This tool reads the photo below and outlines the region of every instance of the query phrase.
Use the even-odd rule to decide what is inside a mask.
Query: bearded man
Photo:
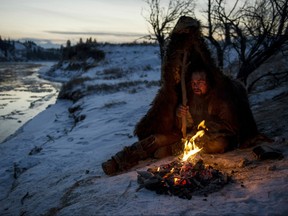
[[[188,96],[188,106],[178,105],[175,113],[176,125],[178,129],[175,133],[150,135],[149,137],[137,142],[114,155],[110,160],[102,164],[102,168],[107,175],[112,175],[118,172],[128,170],[140,161],[152,157],[157,159],[173,155],[183,151],[181,128],[182,124],[182,117],[185,116],[187,121],[186,123],[188,134],[188,136],[195,134],[198,124],[205,119],[205,124],[208,129],[203,136],[200,143],[204,153],[222,153],[236,148],[238,144],[237,142],[238,128],[235,108],[228,98],[225,94],[219,94],[215,88],[213,78],[208,76],[208,73],[203,69],[196,69],[195,71],[191,71],[191,78]]]
[[[238,129],[236,112],[235,108],[225,93],[219,93],[215,87],[213,77],[209,77],[209,73],[206,72],[205,69],[197,69],[192,71],[191,80],[191,86],[192,94],[189,94],[187,106],[179,105],[176,112],[178,127],[180,128],[182,124],[182,117],[185,116],[188,132],[195,134],[197,130],[197,127],[204,119],[207,130],[201,139],[201,143],[204,153],[223,153],[229,150],[236,148],[238,144],[237,141]]]
[[[252,140],[259,134],[249,103],[245,88],[239,83],[225,76],[215,65],[201,33],[200,27],[200,23],[196,20],[190,17],[182,16],[178,21],[172,32],[162,67],[162,84],[150,108],[145,116],[137,123],[134,133],[138,137],[139,141],[127,147],[117,153],[110,159],[102,164],[103,171],[108,175],[113,175],[122,171],[125,171],[136,165],[140,161],[150,157],[157,158],[162,158],[171,155],[176,155],[183,152],[183,145],[182,141],[183,135],[181,131],[182,117],[186,118],[187,131],[193,134],[201,121],[205,120],[205,124],[208,129],[203,136],[200,143],[203,148],[203,153],[223,153],[238,147],[246,147],[250,145]],[[181,99],[181,86],[180,79],[184,76],[185,78],[188,104],[183,107]],[[187,58],[182,56],[186,53]],[[185,72],[183,76],[181,70]]]

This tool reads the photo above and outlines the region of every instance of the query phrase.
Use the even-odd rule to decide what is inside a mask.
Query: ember
[[[156,191],[157,194],[163,194],[174,195],[186,199],[192,199],[192,194],[206,194],[214,192],[222,188],[226,184],[228,183],[228,176],[215,169],[211,166],[205,165],[202,159],[200,159],[196,162],[195,158],[202,149],[195,144],[195,140],[202,137],[208,129],[205,125],[204,119],[198,126],[196,134],[190,138],[187,137],[181,141],[184,143],[184,150],[182,159],[178,158],[178,159],[168,164],[162,165],[156,168],[150,168],[146,171],[138,171],[138,178],[137,180],[140,185],[137,191],[143,188],[150,190]]]
[[[168,164],[162,165],[156,168],[150,168],[146,171],[138,171],[138,178],[137,180],[140,185],[137,191],[143,188],[154,191],[158,194],[174,195],[184,199],[192,199],[192,194],[206,194],[214,192],[222,188],[226,184],[228,183],[228,176],[224,174],[210,166],[204,166],[203,160],[199,159],[196,163],[192,163],[187,161],[185,162],[178,160],[172,162]]]

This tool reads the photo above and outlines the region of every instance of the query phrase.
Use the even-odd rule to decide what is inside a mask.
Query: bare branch
[[[194,0],[169,0],[167,7],[161,6],[161,0],[144,0],[148,7],[142,10],[142,15],[149,24],[151,28],[149,28],[149,36],[146,38],[157,41],[159,44],[161,59],[163,59],[165,50],[165,44],[168,38],[171,31],[179,17],[185,15],[189,16],[193,16],[193,13],[195,5]]]
[[[245,83],[249,75],[254,71],[270,57],[282,48],[281,47],[288,41],[288,0],[266,0],[246,1],[242,4],[240,0],[235,0],[232,9],[228,10],[224,0],[207,0],[208,4],[208,10],[206,11],[208,16],[207,21],[208,25],[207,38],[216,49],[219,67],[223,67],[224,55],[226,49],[232,46],[234,50],[238,55],[238,60],[240,64],[239,70],[236,77]]]

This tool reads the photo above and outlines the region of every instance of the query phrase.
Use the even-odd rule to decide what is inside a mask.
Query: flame
[[[200,148],[195,144],[195,140],[199,137],[201,137],[205,134],[205,130],[208,130],[205,125],[205,120],[203,120],[197,127],[199,131],[197,131],[197,132],[190,140],[186,139],[185,142],[184,147],[184,151],[182,161],[187,161],[188,159],[189,158],[194,155],[195,157],[196,153],[197,153],[203,149],[201,148]],[[200,129],[202,130],[199,130]]]
[[[192,144],[190,141],[186,140],[184,148],[184,152],[183,156],[182,161],[187,161],[187,159],[191,157],[191,156],[196,154],[197,153],[203,149],[201,148],[199,148],[199,147],[195,145],[195,141],[193,140],[192,139]]]
[[[205,120],[204,120],[200,122],[197,128],[199,130],[201,128],[206,129],[204,130],[208,130],[208,129],[205,125]]]

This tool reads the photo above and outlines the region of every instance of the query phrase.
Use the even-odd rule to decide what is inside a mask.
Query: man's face
[[[203,72],[194,72],[192,75],[191,79],[191,83],[192,89],[194,94],[199,96],[201,95],[205,95],[207,93],[208,89],[206,78],[206,74]]]

